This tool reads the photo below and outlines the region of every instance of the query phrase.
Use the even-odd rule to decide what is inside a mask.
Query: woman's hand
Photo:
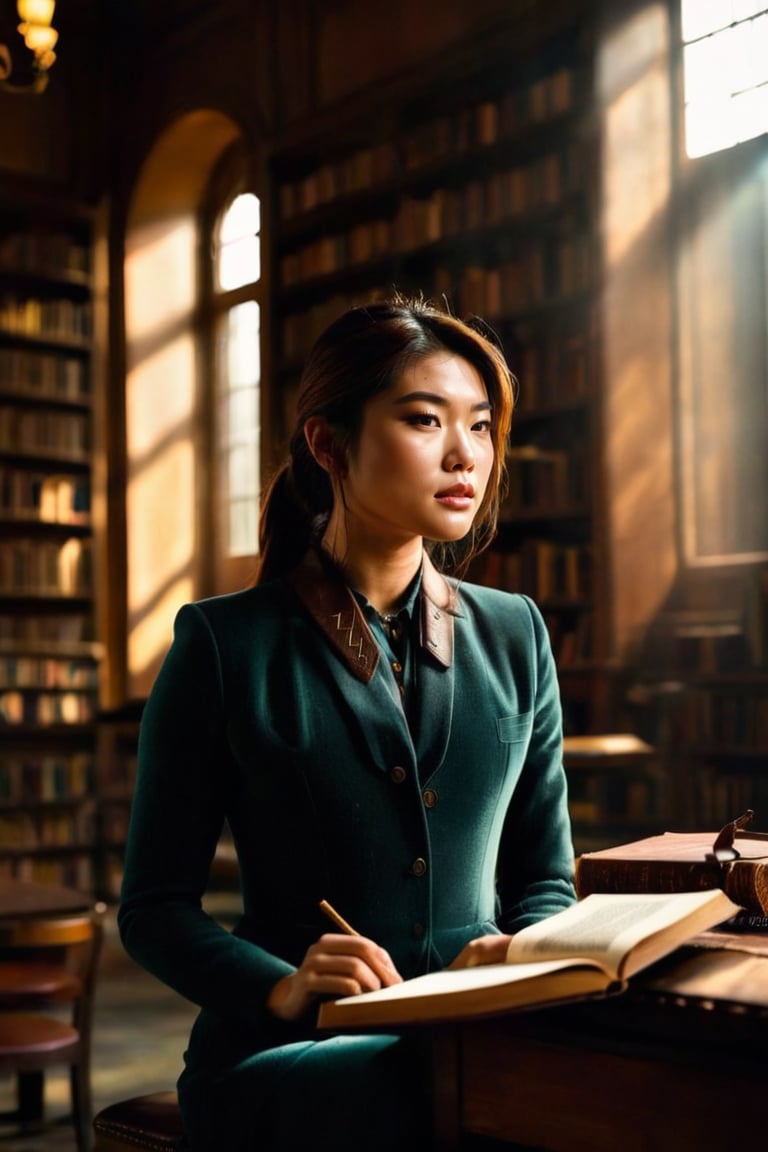
[[[448,967],[452,969],[458,969],[506,962],[507,950],[512,937],[508,935],[491,934],[474,939],[465,946]]]
[[[365,937],[328,933],[323,935],[310,947],[296,972],[282,978],[274,985],[267,999],[267,1007],[274,1016],[287,1021],[295,1021],[305,1015],[319,997],[328,996],[336,998],[353,995],[402,982],[402,978],[394,967],[388,953],[373,941]]]

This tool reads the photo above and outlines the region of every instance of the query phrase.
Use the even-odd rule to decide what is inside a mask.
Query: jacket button
[[[425,925],[419,922],[415,922],[412,926],[411,930],[413,938],[418,939],[422,939],[425,934]]]
[[[414,876],[421,877],[427,872],[427,862],[422,858],[417,858],[412,862],[411,871]]]
[[[423,794],[423,801],[426,808],[430,809],[435,807],[438,799],[437,792],[433,789],[429,788],[424,790]]]
[[[390,781],[395,784],[401,784],[406,778],[406,770],[400,765],[392,767],[389,773]]]

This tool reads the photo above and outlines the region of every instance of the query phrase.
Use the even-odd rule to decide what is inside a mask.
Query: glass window
[[[213,280],[217,356],[214,363],[214,395],[215,417],[214,537],[220,561],[226,566],[227,559],[256,556],[258,549],[258,523],[260,484],[260,456],[261,314],[258,293],[261,271],[260,200],[252,192],[240,192],[231,197],[220,214],[214,231]]]
[[[689,157],[697,157],[727,148],[768,131],[768,6],[764,0],[681,0],[681,20],[683,48],[686,151]]]

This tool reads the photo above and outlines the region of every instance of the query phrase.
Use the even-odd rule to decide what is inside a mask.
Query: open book
[[[511,941],[505,963],[429,973],[376,991],[322,1003],[317,1027],[331,1029],[362,1028],[465,1019],[620,991],[631,976],[673,951],[691,937],[734,916],[739,908],[720,889],[676,894],[590,895],[563,911],[517,933]]]

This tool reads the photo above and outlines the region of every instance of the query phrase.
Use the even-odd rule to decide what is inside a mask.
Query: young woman
[[[500,961],[512,932],[568,906],[575,898],[557,677],[542,615],[528,598],[448,578],[441,569],[460,573],[495,531],[515,383],[500,351],[481,321],[462,322],[434,305],[398,299],[350,309],[324,332],[307,358],[289,459],[266,494],[262,515],[261,570],[254,588],[184,606],[177,615],[174,641],[145,708],[119,923],[125,948],[137,961],[200,1007],[178,1088],[190,1145],[195,1152],[267,1152],[278,1149],[391,1150],[406,1138],[430,1145],[429,1067],[419,1035],[328,1036],[314,1027],[318,1000],[381,987],[438,968]],[[211,860],[226,817],[238,851],[245,914],[232,934],[200,909]],[[328,923],[318,906],[327,899],[360,933],[348,936]]]

